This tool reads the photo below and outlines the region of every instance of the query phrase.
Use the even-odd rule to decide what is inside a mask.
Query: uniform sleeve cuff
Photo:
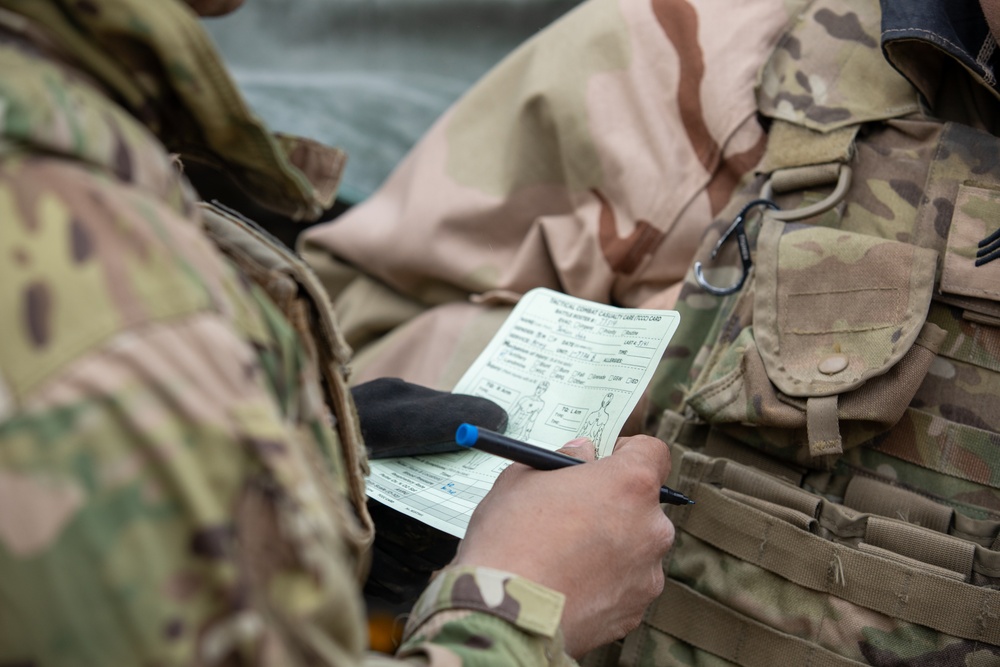
[[[432,616],[442,611],[463,609],[485,613],[501,618],[522,630],[551,639],[559,632],[565,598],[563,594],[511,573],[484,567],[454,566],[440,571],[414,606],[405,631],[405,636],[412,634]]]

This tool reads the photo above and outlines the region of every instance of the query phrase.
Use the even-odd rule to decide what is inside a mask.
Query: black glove
[[[464,449],[455,443],[455,432],[463,421],[502,433],[507,423],[507,414],[500,406],[485,398],[441,392],[393,378],[380,378],[352,388],[352,392],[360,418],[361,429],[371,459],[450,452]],[[368,507],[376,526],[370,573],[364,589],[365,595],[395,604],[411,605],[426,586],[432,574],[453,560],[459,539],[369,498]]]
[[[501,433],[507,425],[507,414],[503,408],[486,398],[438,391],[395,378],[380,378],[357,386],[351,389],[360,419],[361,430],[371,459],[453,452],[463,449],[455,441],[455,433],[461,423],[466,422]]]

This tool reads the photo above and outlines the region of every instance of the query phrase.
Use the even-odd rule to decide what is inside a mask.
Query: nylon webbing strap
[[[838,397],[836,395],[818,397],[814,396],[807,399],[806,404],[807,433],[808,437],[810,454],[814,457],[843,453],[841,434],[839,430],[837,403]]]
[[[892,551],[871,545],[865,542],[860,542],[857,546],[860,551],[877,556],[898,562],[908,566],[925,570],[941,576],[950,578],[960,581],[967,581],[967,578],[957,572],[945,568],[932,565],[904,556]]]
[[[739,502],[749,505],[774,516],[803,530],[811,531],[816,523],[816,519],[812,515],[808,515],[791,508],[723,487],[722,492]]]
[[[1000,487],[1000,480],[988,465],[968,465],[969,461],[988,461],[995,453],[997,446],[995,433],[954,422],[944,422],[933,415],[907,407],[905,418],[907,427],[905,431],[898,426],[890,432],[889,437],[880,440],[872,448],[888,455],[945,475],[969,481],[996,489]]]
[[[839,181],[841,171],[839,162],[830,162],[828,163],[779,170],[772,175],[770,182],[771,192],[777,194],[830,185]]]
[[[703,451],[708,457],[729,459],[744,465],[765,471],[770,475],[784,480],[796,486],[800,485],[804,474],[802,470],[793,467],[789,464],[770,457],[756,449],[748,447],[716,428],[711,428]]]
[[[851,603],[895,618],[925,626],[952,636],[1000,644],[1000,592],[942,577],[845,546],[806,532],[770,515],[739,503],[708,484],[691,485],[686,479],[681,486],[696,502],[694,511],[675,513],[672,517],[679,528],[725,552],[811,590],[822,591]]]
[[[848,484],[844,497],[843,504],[861,512],[896,518],[928,528],[945,534],[949,532],[954,510],[916,493],[861,475],[855,475]]]
[[[929,532],[907,524],[874,516],[869,518],[866,527],[865,542],[873,545],[959,574],[967,581],[971,579],[972,571],[975,555],[975,543],[935,532]]]
[[[776,665],[808,665],[812,667],[839,667],[865,664],[838,655],[817,645],[766,626],[716,602],[671,579],[666,579],[664,590],[655,608],[645,621],[650,626],[692,645],[743,667],[772,667]],[[726,628],[725,632],[718,632],[718,628]]]
[[[971,363],[981,368],[1000,373],[1000,329],[980,328],[971,341],[966,327],[956,326],[948,306],[936,303],[937,299],[946,300],[936,296],[927,317],[927,321],[935,324],[945,330],[945,338],[938,352],[939,356],[966,363]]]
[[[656,437],[668,443],[679,443],[690,449],[702,448],[709,433],[709,427],[705,424],[692,422],[676,412],[665,410],[661,414]]]
[[[759,499],[788,507],[813,519],[822,500],[818,497],[790,484],[756,472],[749,468],[737,465],[731,465],[724,461],[719,461],[722,465],[713,466],[710,481],[718,481],[725,488],[755,497]]]
[[[861,125],[856,124],[826,133],[816,131],[775,118],[768,134],[768,146],[760,168],[762,173],[770,173],[780,169],[835,162],[846,163],[851,156],[855,137]]]

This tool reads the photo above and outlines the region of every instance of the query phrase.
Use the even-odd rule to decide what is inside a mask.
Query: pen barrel
[[[660,491],[660,503],[675,505],[685,505],[693,503],[688,497],[666,486],[661,486]]]
[[[584,461],[567,455],[523,442],[486,429],[463,423],[456,432],[456,442],[462,446],[473,447],[481,451],[527,465],[538,470],[554,470],[584,463]],[[684,495],[663,485],[660,490],[659,497],[661,503],[681,505],[694,503]]]
[[[530,445],[506,436],[483,429],[478,429],[478,438],[474,446],[476,449],[527,465],[537,470],[554,470],[584,463],[584,461],[561,453]]]

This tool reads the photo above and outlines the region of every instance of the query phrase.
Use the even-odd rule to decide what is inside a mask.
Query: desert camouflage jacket
[[[348,355],[320,299],[309,300],[310,274],[297,271],[294,258],[236,217],[202,207],[168,151],[220,165],[270,208],[293,218],[312,219],[332,201],[342,156],[312,144],[270,135],[245,108],[191,11],[178,2],[2,0],[0,4],[0,448],[0,665],[294,665],[427,664],[566,664],[559,627],[563,596],[521,579],[493,570],[445,569],[417,604],[397,658],[367,656],[361,588],[372,533],[363,495],[364,458],[342,366]]]
[[[386,371],[432,386],[450,388],[506,314],[496,305],[507,303],[534,286],[544,286],[589,299],[631,307],[671,307],[703,232],[764,152],[765,134],[757,119],[754,91],[758,71],[801,3],[772,0],[733,3],[725,0],[588,0],[510,55],[445,113],[376,193],[333,223],[309,229],[302,252],[330,289],[347,338],[357,352],[356,379],[376,377]]]

